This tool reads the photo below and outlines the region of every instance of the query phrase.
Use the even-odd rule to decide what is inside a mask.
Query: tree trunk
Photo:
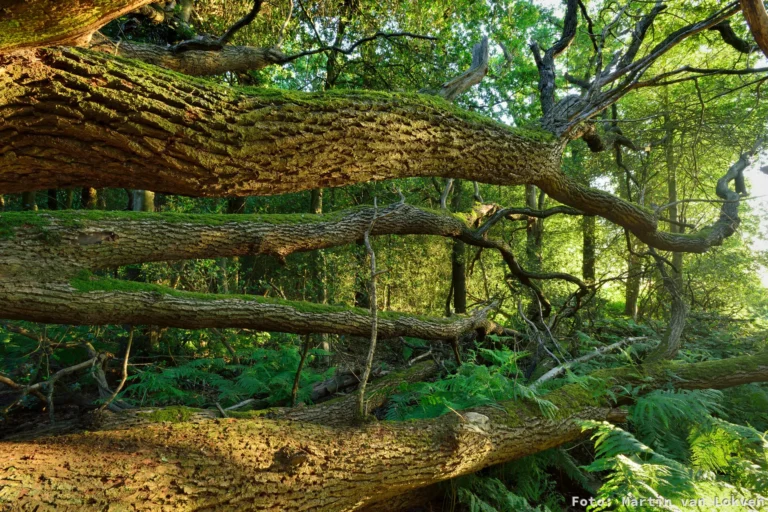
[[[131,206],[133,211],[150,212],[155,212],[155,193],[147,190],[132,190],[132,202]]]
[[[528,267],[533,270],[540,270],[542,262],[543,221],[544,219],[529,217],[526,233],[526,254]],[[537,188],[533,185],[525,185],[525,192],[526,206],[533,210],[542,209],[542,205],[539,204]]]
[[[60,0],[37,0],[32,2],[23,0],[11,0],[4,2],[1,20],[2,30],[0,41],[0,53],[19,48],[61,45],[77,45],[86,43],[92,34],[113,19],[135,10],[153,0],[120,0],[98,1],[94,0],[70,1],[63,5]]]
[[[81,208],[83,209],[92,210],[97,208],[98,204],[98,193],[96,189],[92,187],[84,187],[81,192]]]
[[[37,211],[38,207],[36,201],[36,196],[35,192],[23,192],[21,196],[22,210],[29,211]]]
[[[625,304],[624,315],[629,316],[634,320],[637,320],[638,312],[638,302],[640,294],[642,263],[642,259],[635,254],[630,253],[628,256],[628,272],[625,289]],[[634,238],[630,237],[633,252],[635,249]]]
[[[451,284],[453,297],[454,313],[459,314],[464,314],[467,310],[466,260],[466,251],[464,242],[455,238],[452,243],[451,260]],[[461,207],[462,180],[455,180],[453,183],[453,193],[451,207],[453,212],[459,212]]]
[[[740,4],[753,36],[766,57],[768,57],[768,13],[762,0],[740,0]]]
[[[596,221],[596,217],[592,216],[584,216],[582,219],[583,249],[582,266],[582,279],[589,284],[595,282],[596,272]]]
[[[162,410],[148,417],[168,422],[131,426],[130,420],[120,429],[52,437],[39,442],[7,442],[3,448],[6,455],[0,474],[4,487],[0,501],[21,509],[47,508],[52,503],[85,511],[124,506],[137,510],[175,509],[280,510],[309,510],[348,511],[389,500],[401,494],[493,465],[530,455],[583,437],[580,420],[608,421],[626,418],[606,400],[583,390],[578,384],[570,384],[545,396],[558,408],[553,419],[543,418],[535,405],[520,402],[505,402],[499,407],[488,407],[427,420],[404,422],[374,422],[355,427],[332,427],[262,417],[185,422],[193,413],[185,409]],[[642,385],[643,393],[667,386],[690,389],[717,388],[768,380],[768,352],[753,356],[693,364],[661,364],[631,369],[618,368],[601,377],[612,377],[617,385]],[[113,417],[109,412],[100,417]]]
[[[680,207],[678,203],[677,182],[677,162],[674,151],[675,131],[671,121],[666,115],[665,118],[665,129],[666,133],[665,154],[665,158],[668,176],[667,175],[668,195],[668,212],[670,223],[670,233],[682,233]],[[671,270],[673,278],[676,282],[677,287],[682,289],[683,277],[683,252],[673,252],[672,259],[673,268]]]
[[[198,196],[275,194],[411,176],[442,176],[502,185],[534,184],[552,198],[591,214],[600,215],[632,232],[643,241],[661,250],[703,252],[732,234],[738,225],[738,203],[723,203],[720,220],[698,236],[682,236],[658,231],[654,214],[610,194],[582,186],[560,172],[560,159],[565,142],[542,129],[517,129],[471,115],[438,98],[422,95],[355,91],[347,93],[304,93],[270,90],[244,92],[200,82],[160,69],[119,61],[109,55],[69,48],[56,48],[0,56],[0,148],[0,193],[72,186],[119,187]],[[739,164],[746,166],[749,154]]]

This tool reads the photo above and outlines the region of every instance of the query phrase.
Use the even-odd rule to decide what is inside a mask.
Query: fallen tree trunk
[[[632,231],[639,239],[658,249],[702,253],[733,232],[739,220],[730,215],[700,236],[667,233],[657,230],[657,214],[602,191],[583,187],[561,173],[560,160],[566,141],[541,128],[513,128],[462,110],[435,96],[379,92],[313,93],[227,88],[133,61],[126,61],[98,52],[64,48],[32,50],[0,57],[0,193],[78,186],[129,188],[198,196],[275,194],[411,176],[440,176],[504,185],[535,184],[553,198],[589,214],[599,215]]]
[[[105,325],[116,324],[164,326],[190,329],[235,327],[300,334],[325,333],[365,336],[371,329],[371,312],[359,308],[316,304],[297,301],[286,301],[258,296],[221,295],[180,292],[160,286],[81,275],[68,283],[43,283],[20,280],[0,280],[0,318],[62,324],[85,325]],[[430,340],[453,340],[468,332],[501,333],[502,329],[486,317],[490,308],[485,307],[466,317],[436,318],[390,312],[380,312],[379,331],[383,338],[414,337]]]
[[[197,423],[165,423],[113,431],[100,431],[29,442],[2,443],[7,455],[0,470],[0,503],[24,510],[66,506],[89,511],[129,505],[136,510],[164,509],[183,510],[225,508],[229,510],[354,510],[453,477],[552,448],[583,436],[579,421],[624,418],[608,401],[573,383],[545,396],[559,408],[554,418],[544,418],[534,406],[519,402],[504,402],[501,408],[485,408],[423,421],[367,423],[356,427],[331,427],[261,418],[220,420]],[[643,384],[644,392],[670,385],[686,389],[717,388],[768,380],[768,353],[695,364],[662,363],[640,368],[601,371],[601,378],[611,377],[616,384]]]

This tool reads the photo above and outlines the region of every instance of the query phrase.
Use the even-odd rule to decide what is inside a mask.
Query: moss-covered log
[[[153,0],[11,0],[3,2],[0,11],[0,53],[7,52],[21,48],[31,48],[56,45],[76,45],[86,43],[94,32],[110,21],[149,3]]]
[[[277,49],[246,46],[225,46],[219,49],[191,50],[180,52],[169,46],[136,43],[128,41],[113,42],[105,38],[100,38],[97,42],[95,36],[89,48],[130,59],[135,59],[191,76],[204,76],[219,75],[231,72],[246,72],[288,62],[290,58]]]
[[[371,328],[370,311],[359,308],[316,304],[297,301],[289,301],[249,295],[221,295],[184,292],[156,285],[96,277],[88,274],[80,274],[68,282],[43,283],[22,279],[12,280],[0,280],[0,318],[24,320],[48,323],[87,325],[127,324],[134,325],[154,325],[192,329],[218,327],[236,327],[301,334],[326,333],[368,336]],[[380,312],[378,321],[380,337],[387,338],[406,336],[432,340],[453,340],[468,332],[500,333],[501,329],[487,318],[488,308],[477,310],[467,317],[435,318],[391,312]]]
[[[58,212],[17,212],[0,215],[0,276],[7,279],[15,278],[26,279],[32,274],[39,282],[67,281],[84,270],[97,270],[138,263],[260,254],[269,254],[282,259],[293,252],[314,250],[348,244],[361,240],[374,214],[374,209],[369,207],[322,215],[299,214],[287,215],[220,215],[138,214],[131,212],[72,211]],[[468,213],[454,214],[401,204],[386,207],[371,234],[429,235],[451,237],[471,245],[498,250],[512,274],[536,293],[547,317],[552,306],[535,281],[542,279],[564,279],[583,289],[587,286],[576,277],[563,273],[533,273],[521,268],[507,243],[489,238],[472,227],[495,208],[490,205],[480,206]]]
[[[729,220],[725,229],[708,230],[700,236],[672,234],[658,231],[656,214],[605,192],[580,186],[560,172],[560,160],[565,141],[540,128],[512,128],[460,109],[439,98],[417,94],[354,92],[299,93],[273,90],[227,88],[148,65],[100,53],[73,49],[40,49],[0,57],[0,193],[75,186],[118,187],[202,196],[274,194],[378,180],[418,176],[443,176],[503,185],[535,184],[553,198],[591,214],[599,215],[633,232],[641,240],[661,250],[703,252],[732,232],[735,220]]]
[[[135,510],[188,510],[197,509],[258,510],[354,510],[433,483],[538,452],[581,437],[580,420],[609,420],[625,417],[605,399],[572,384],[546,395],[558,408],[554,418],[543,418],[536,407],[518,402],[427,420],[397,423],[373,422],[358,426],[336,427],[261,418],[217,420],[198,423],[183,423],[185,414],[173,413],[166,418],[180,422],[71,435],[30,442],[2,443],[4,457],[0,470],[0,503],[23,510],[40,510],[56,506],[84,510],[131,507]],[[642,383],[645,391],[667,386],[686,388],[720,388],[768,379],[768,352],[752,356],[694,364],[660,363],[649,367],[603,371],[601,377],[614,379],[616,384]]]
[[[311,214],[203,215],[190,214],[82,211],[7,212],[0,215],[0,276],[8,277],[29,275],[31,270],[37,278],[71,276],[84,269],[91,270],[112,268],[117,266],[150,262],[265,254],[282,259],[293,253],[342,246],[361,240],[374,214],[373,207],[365,207],[320,215]],[[470,224],[482,217],[484,211],[492,211],[490,206],[481,211],[457,215],[403,204],[388,206],[374,225],[372,235],[431,235],[447,237],[462,237],[470,241],[474,236]]]

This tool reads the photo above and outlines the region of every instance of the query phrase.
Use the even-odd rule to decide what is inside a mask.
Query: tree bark
[[[4,442],[5,461],[0,470],[0,480],[4,486],[0,501],[24,510],[56,504],[88,511],[125,505],[135,510],[225,508],[229,510],[314,510],[347,511],[382,502],[409,491],[558,446],[583,436],[580,420],[608,421],[625,417],[608,402],[572,383],[545,396],[559,408],[552,419],[543,418],[534,405],[516,401],[432,419],[406,422],[374,422],[355,427],[329,427],[306,423],[256,418],[156,424],[55,437],[36,442]],[[666,363],[630,369],[620,368],[602,373],[616,384],[643,384],[643,392],[667,386],[689,389],[718,388],[768,380],[768,353],[725,360],[693,364]],[[191,415],[181,411],[157,416],[174,420]]]
[[[93,33],[112,20],[150,3],[153,0],[111,0],[107,1],[87,0],[68,1],[54,0],[10,0],[3,3],[3,8],[0,12],[0,53],[22,48],[61,45],[77,45],[87,43]]]
[[[199,196],[274,194],[410,176],[443,176],[503,185],[534,184],[555,199],[590,214],[600,215],[629,230],[646,243],[662,250],[703,252],[734,232],[738,223],[738,203],[724,205],[720,221],[700,236],[682,236],[658,231],[656,214],[604,192],[584,187],[560,172],[560,158],[565,142],[540,129],[516,129],[466,113],[439,99],[423,95],[361,92],[303,94],[294,92],[235,90],[189,79],[157,68],[119,61],[107,55],[83,50],[59,48],[28,51],[0,59],[0,193],[71,186],[120,187]]]
[[[762,0],[740,0],[740,4],[753,36],[758,45],[765,55],[768,57],[768,14]]]

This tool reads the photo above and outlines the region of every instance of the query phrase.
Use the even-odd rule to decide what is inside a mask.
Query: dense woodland
[[[410,510],[414,511],[767,510],[768,493],[768,199],[768,113],[763,86],[768,79],[768,15],[762,2],[607,0],[403,0],[8,0],[0,6],[0,510]]]

